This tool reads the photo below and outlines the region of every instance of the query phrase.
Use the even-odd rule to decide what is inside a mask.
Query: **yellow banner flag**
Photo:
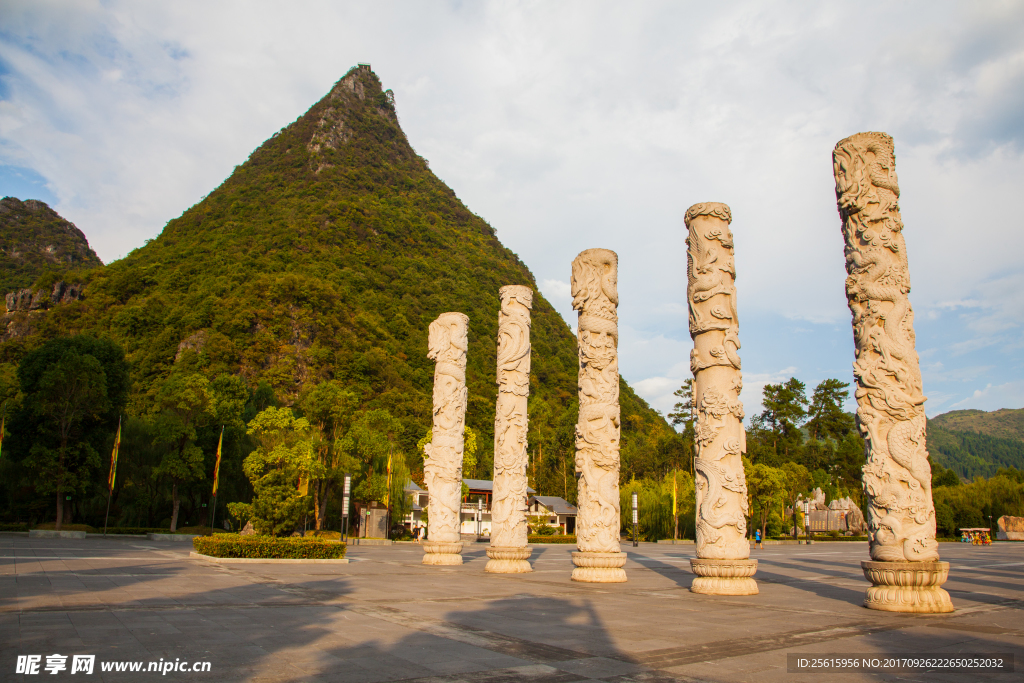
[[[121,422],[119,417],[119,424],[112,453],[111,464],[108,480],[109,491],[112,492],[115,481],[117,463],[121,438]]]
[[[212,494],[215,498],[218,490],[219,476],[219,470],[221,462],[224,427],[222,427],[222,431],[219,438],[216,454],[215,468]]]
[[[389,453],[387,465],[387,487],[384,502],[385,506],[389,506],[390,502],[390,498],[392,483],[392,457],[391,453]]]
[[[672,506],[672,510],[673,516],[678,516],[677,507],[677,474],[675,470],[673,470],[673,489]]]

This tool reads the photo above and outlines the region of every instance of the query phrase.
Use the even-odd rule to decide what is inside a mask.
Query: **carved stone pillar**
[[[949,595],[941,586],[948,575],[948,563],[939,561],[935,517],[931,489],[931,471],[926,448],[926,420],[921,376],[915,344],[908,263],[898,203],[899,194],[892,138],[881,132],[859,133],[837,143],[833,155],[837,202],[843,225],[847,269],[846,290],[854,330],[857,422],[866,440],[866,463],[863,468],[863,485],[866,496],[871,561],[861,563],[866,577],[873,584],[868,590],[864,606],[885,611],[934,613],[954,611]]]
[[[586,582],[625,582],[627,578],[623,568],[627,557],[620,547],[619,455],[620,433],[619,378],[617,359],[617,254],[607,249],[590,249],[581,252],[573,262],[571,285],[574,309],[579,312],[578,333],[579,372],[578,380],[579,415],[575,438],[576,446],[575,460],[578,483],[577,552],[573,553],[574,568],[571,580]]]
[[[429,494],[428,511],[428,540],[423,543],[424,554],[423,563],[430,565],[462,565],[461,518],[462,474],[465,416],[468,398],[465,373],[468,342],[468,317],[461,313],[450,312],[442,314],[429,325],[428,358],[435,361],[433,397],[432,442],[425,445],[424,481]]]
[[[697,418],[695,427],[696,547],[697,558],[691,561],[691,569],[697,576],[691,587],[692,592],[719,595],[750,595],[759,593],[753,577],[758,561],[749,559],[749,542],[746,537],[747,492],[742,457],[746,449],[743,406],[739,399],[743,383],[740,367],[733,242],[730,225],[732,219],[729,207],[722,203],[709,202],[692,205],[686,212],[687,237],[689,328],[694,344],[690,361],[694,377],[693,398]]]
[[[493,493],[491,508],[491,535],[485,571],[495,573],[521,573],[533,571],[528,561],[531,553],[528,543],[528,529],[526,515],[528,494],[527,463],[528,404],[531,354],[530,338],[532,290],[525,286],[512,285],[501,288],[497,351],[497,375],[498,391],[495,420]]]

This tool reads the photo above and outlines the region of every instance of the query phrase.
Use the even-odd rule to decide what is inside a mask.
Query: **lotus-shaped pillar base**
[[[627,558],[626,553],[620,552],[597,552],[582,551],[571,553],[575,567],[572,573],[571,580],[579,582],[610,583],[627,582],[627,577],[623,567]]]
[[[532,551],[529,547],[489,547],[486,552],[489,559],[484,569],[485,572],[494,573],[526,573],[532,571],[532,567],[528,561]]]
[[[461,553],[463,546],[462,542],[425,541],[422,545],[424,552],[422,563],[426,565],[459,565],[463,564]]]
[[[949,562],[898,562],[862,561],[861,565],[865,576],[873,585],[867,589],[864,606],[870,609],[885,611],[915,613],[946,613],[955,611],[948,592],[941,588],[948,578]]]
[[[752,578],[757,568],[757,560],[734,560],[697,558],[690,560],[691,570],[697,577],[691,586],[690,590],[696,593],[712,595],[757,595],[759,591],[756,581]]]

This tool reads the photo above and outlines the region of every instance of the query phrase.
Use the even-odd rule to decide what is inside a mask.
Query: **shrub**
[[[328,540],[340,541],[341,537],[341,533],[339,531],[323,530],[318,531],[313,531],[307,532],[306,536]]]
[[[566,544],[575,544],[577,539],[575,535],[531,535],[527,537],[529,543],[543,543]]]
[[[215,536],[193,538],[193,545],[197,553],[213,557],[230,558],[289,559],[340,559],[344,557],[347,544],[331,542],[315,537],[292,537],[280,538],[269,536],[241,536],[233,534],[219,534]]]
[[[0,525],[0,531],[13,532],[21,532],[28,531],[28,523],[4,523]]]

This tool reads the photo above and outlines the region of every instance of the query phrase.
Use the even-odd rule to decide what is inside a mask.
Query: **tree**
[[[227,508],[234,517],[252,522],[257,533],[274,535],[294,529],[309,510],[309,497],[299,490],[300,481],[308,476],[313,458],[311,454],[312,444],[310,425],[306,419],[296,417],[290,408],[269,407],[263,410],[249,422],[247,433],[257,441],[258,446],[244,461],[243,470],[253,486],[254,498],[252,504],[230,503]]]
[[[806,388],[803,382],[795,378],[791,378],[784,383],[765,385],[763,392],[763,410],[760,416],[760,422],[769,433],[773,453],[777,462],[781,454],[783,460],[791,460],[791,455],[795,455],[802,443],[802,436],[799,430],[800,425],[806,420],[808,402],[806,396]]]
[[[748,493],[755,504],[752,509],[758,516],[758,525],[764,539],[768,519],[771,512],[777,508],[783,503],[787,489],[787,474],[785,470],[758,463],[747,467],[746,477]]]
[[[104,408],[107,401],[105,376],[101,366],[95,358],[69,350],[43,374],[33,398],[33,405],[39,415],[55,428],[59,445],[56,451],[39,443],[33,446],[32,455],[40,478],[36,488],[56,493],[56,529],[60,531],[64,515],[65,492],[82,490],[87,484],[89,470],[99,465],[99,456],[87,442],[79,442],[74,438],[79,435],[81,424],[88,419],[97,417]]]
[[[785,462],[781,467],[786,479],[786,500],[793,509],[793,525],[795,530],[801,527],[798,523],[799,512],[796,508],[796,501],[801,495],[809,492],[813,485],[811,474],[805,466],[794,462]]]
[[[844,383],[837,379],[825,379],[815,387],[807,414],[807,427],[811,438],[816,440],[831,439],[839,442],[850,432],[855,428],[853,416],[843,411],[843,406],[849,395],[849,383]]]
[[[85,335],[53,339],[25,355],[16,372],[23,400],[10,425],[18,436],[10,445],[16,456],[24,460],[34,475],[33,484],[40,493],[56,494],[56,526],[58,530],[69,515],[64,506],[64,497],[70,493],[83,493],[88,489],[90,471],[99,466],[98,448],[116,428],[117,419],[126,402],[130,386],[127,363],[122,349],[112,341]]]
[[[342,384],[336,381],[326,381],[319,384],[303,397],[302,408],[313,429],[313,439],[312,448],[314,456],[311,463],[310,482],[314,497],[313,501],[316,530],[321,530],[325,522],[327,502],[332,488],[341,480],[345,472],[355,467],[358,460],[344,450],[344,438],[350,425],[352,413],[358,400],[355,394],[344,389]]]
[[[680,399],[673,407],[673,411],[667,415],[672,425],[675,426],[684,425],[684,433],[693,429],[694,418],[693,403],[693,378],[686,379],[681,387],[672,394]]]
[[[207,424],[214,416],[213,399],[209,390],[209,381],[200,374],[173,374],[158,388],[153,419],[157,432],[156,442],[171,446],[160,463],[153,471],[153,476],[170,480],[172,487],[172,512],[170,530],[176,531],[180,505],[179,488],[182,484],[204,478],[204,453],[196,443],[198,428]]]
[[[405,429],[400,421],[384,409],[376,409],[365,412],[353,423],[346,440],[346,450],[356,458],[361,468],[362,481],[355,487],[353,494],[356,499],[367,502],[374,501],[382,503],[389,500],[390,492],[387,479],[387,468],[389,459],[405,458],[399,447],[399,441]]]

